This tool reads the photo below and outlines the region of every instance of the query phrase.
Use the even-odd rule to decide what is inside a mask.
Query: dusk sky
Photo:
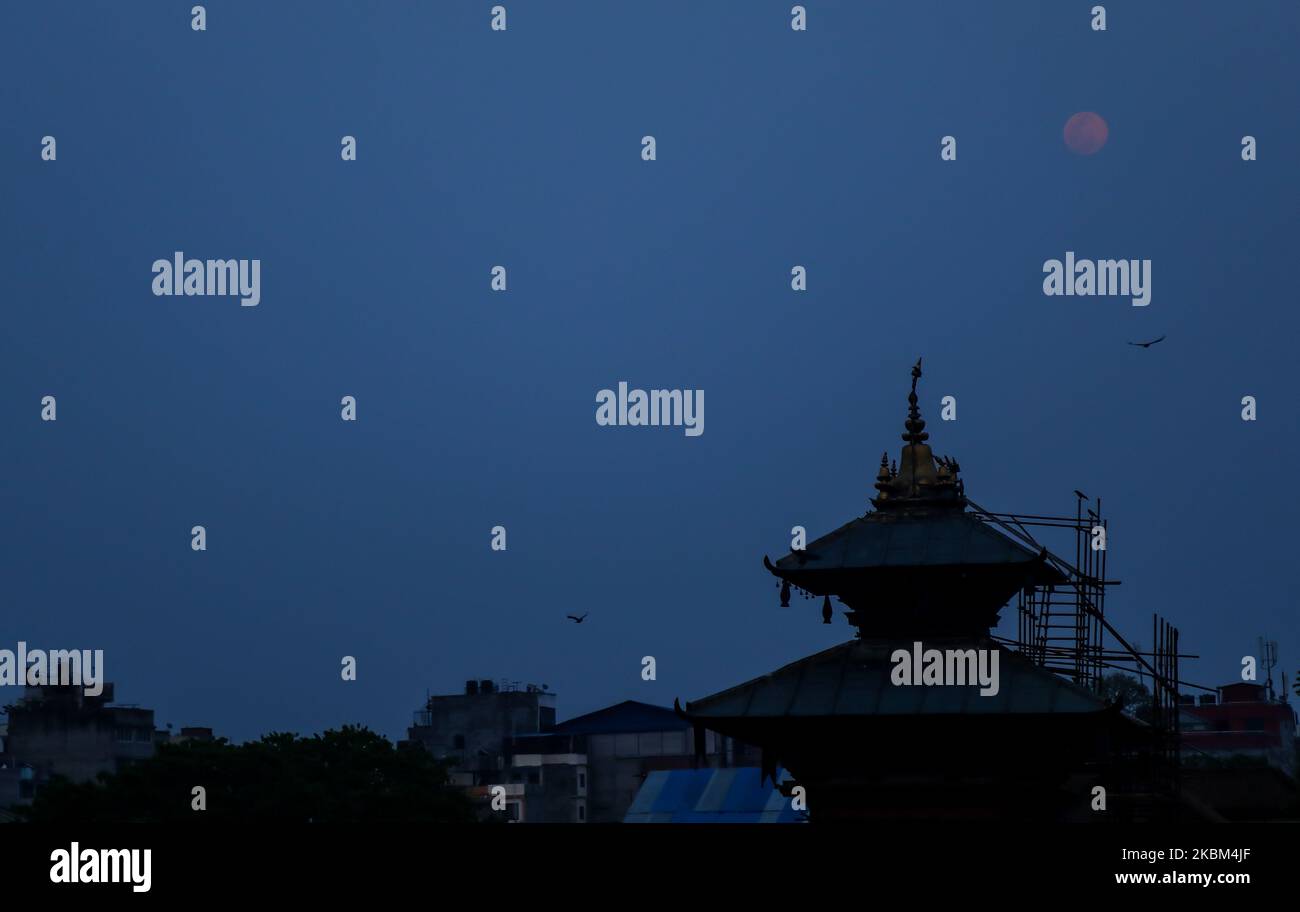
[[[508,31],[489,29],[491,2],[209,2],[206,32],[190,29],[190,3],[57,1],[0,6],[0,242],[5,320],[0,342],[0,647],[101,649],[119,701],[156,708],[158,725],[206,725],[233,739],[359,723],[400,738],[427,693],[457,693],[469,677],[550,685],[562,720],[628,698],[663,705],[700,698],[850,638],[848,623],[820,624],[820,602],[797,599],[785,610],[761,557],[785,555],[795,523],[816,537],[867,511],[881,451],[898,456],[912,363],[924,356],[921,404],[935,450],[959,458],[969,497],[990,510],[1074,513],[1074,488],[1101,498],[1110,523],[1108,619],[1148,647],[1153,611],[1180,627],[1184,678],[1211,686],[1232,682],[1261,634],[1276,639],[1288,679],[1300,666],[1294,531],[1300,519],[1296,252],[1300,170],[1300,8],[1292,0],[1107,4],[1107,31],[1090,28],[1090,2],[808,2],[808,31],[790,30],[790,2],[505,2]],[[705,429],[598,426],[596,393],[618,385],[705,391]],[[1043,264],[1070,251],[1078,257],[1151,260],[1151,299],[1045,296]],[[261,299],[154,296],[152,262],[186,257],[261,259]],[[1072,153],[1062,131],[1076,112],[1097,112],[1110,131],[1095,155]],[[957,397],[957,421],[940,421],[940,398]],[[508,269],[508,291],[489,289],[493,265]],[[344,655],[357,657],[358,681],[339,679]],[[357,137],[357,161],[340,160],[342,136]],[[192,526],[207,527],[207,551],[190,550]],[[1242,421],[1242,396],[1257,397],[1258,421]],[[358,421],[340,420],[344,395],[356,396]],[[807,292],[790,289],[793,266],[807,267]],[[507,527],[508,550],[490,550],[494,525]],[[57,397],[57,422],[40,420],[45,395]],[[940,160],[943,136],[957,138],[957,161]],[[40,159],[44,135],[57,137],[57,161]],[[1258,161],[1241,160],[1244,135],[1258,140]],[[646,655],[657,657],[657,681],[639,676]],[[644,135],[656,137],[656,161],[641,159]]]

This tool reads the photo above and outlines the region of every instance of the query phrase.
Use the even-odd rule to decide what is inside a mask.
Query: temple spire
[[[918,406],[917,383],[922,375],[921,364],[923,359],[919,358],[911,372],[912,378],[911,391],[908,398],[909,404],[908,418],[905,423],[906,432],[901,439],[910,444],[923,444],[930,436],[924,430],[926,423],[922,417]]]
[[[922,375],[922,359],[918,359],[911,372],[912,382],[908,400],[908,413],[902,438],[904,442],[897,469],[889,470],[884,456],[874,485],[878,493],[871,503],[879,510],[900,509],[919,510],[941,507],[965,508],[965,500],[962,482],[957,478],[958,464],[944,456],[936,460],[927,442],[930,436],[925,430],[926,424],[920,413],[917,385]]]
[[[883,495],[889,491],[892,479],[892,476],[889,465],[888,452],[883,452],[880,467],[874,487]]]

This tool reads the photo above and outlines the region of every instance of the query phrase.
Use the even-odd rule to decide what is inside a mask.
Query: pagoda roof
[[[832,623],[831,595],[848,607],[847,618],[865,636],[974,636],[984,634],[999,622],[999,612],[1019,590],[1067,583],[1067,576],[1027,536],[1024,542],[995,528],[981,509],[970,510],[957,460],[933,454],[918,403],[917,385],[922,373],[920,359],[913,368],[902,452],[894,465],[883,454],[871,502],[874,509],[772,563],[765,555],[763,565],[781,580],[781,606],[788,607],[792,585],[810,596],[826,597],[821,610],[824,623]]]
[[[744,719],[905,716],[1090,714],[1111,710],[1108,704],[1091,692],[1040,667],[1018,652],[1008,650],[986,637],[927,639],[923,648],[999,650],[999,688],[997,694],[982,696],[979,686],[896,685],[891,682],[892,653],[898,649],[912,650],[911,641],[852,640],[799,660],[763,676],[685,705],[684,716],[705,724],[714,719]]]
[[[855,519],[810,543],[805,550],[791,552],[776,562],[773,572],[780,576],[804,571],[973,565],[1010,565],[1040,562],[1042,556],[999,532],[971,513],[949,511],[940,513],[906,513],[874,512]],[[1061,582],[1066,578],[1049,565],[1045,564],[1039,582]]]

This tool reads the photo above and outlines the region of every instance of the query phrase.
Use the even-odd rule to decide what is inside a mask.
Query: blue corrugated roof
[[[793,810],[791,801],[781,794],[769,780],[765,782],[757,767],[717,768],[656,771],[649,773],[624,819],[626,823],[791,823],[802,822],[802,815]],[[784,779],[784,770],[777,769],[777,781]]]
[[[714,770],[706,768],[674,771],[679,775],[661,777],[658,786],[650,791],[647,796],[655,813],[672,813],[680,808],[694,805],[707,785]],[[658,775],[652,772],[651,777]]]

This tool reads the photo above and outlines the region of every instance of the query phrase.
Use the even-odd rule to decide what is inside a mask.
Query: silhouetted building
[[[655,771],[688,769],[696,765],[695,746],[690,725],[671,709],[635,701],[626,701],[560,723],[549,737],[569,738],[577,748],[585,748],[588,772],[586,818],[592,822],[621,822],[648,776]],[[744,746],[711,731],[705,731],[700,751],[709,766],[726,767],[757,762],[757,757]],[[515,738],[516,750],[528,749],[531,738]]]
[[[1219,687],[1217,694],[1183,698],[1184,788],[1229,820],[1294,819],[1300,812],[1300,786],[1297,782],[1296,714],[1286,700],[1271,699],[1265,686],[1249,682],[1238,682]]]
[[[86,696],[81,685],[26,686],[23,698],[8,708],[8,726],[0,762],[0,805],[30,802],[43,783],[57,774],[75,782],[92,781],[99,773],[112,773],[132,763],[153,756],[156,744],[169,738],[166,732],[154,728],[154,710],[125,705],[113,705],[114,686],[108,682],[98,696]]]
[[[1248,682],[1237,682],[1219,687],[1217,695],[1205,695],[1198,701],[1184,703],[1183,743],[1188,749],[1187,762],[1194,765],[1200,757],[1219,759],[1241,758],[1278,769],[1294,778],[1297,772],[1295,712],[1288,702],[1269,699],[1264,685]]]
[[[181,727],[179,734],[173,733],[170,738],[170,743],[197,742],[213,742],[215,739],[213,729],[209,727]]]
[[[514,736],[552,730],[555,724],[556,695],[530,683],[520,690],[516,685],[483,679],[467,681],[463,694],[429,696],[424,708],[415,713],[414,723],[408,730],[408,740],[421,745],[436,757],[451,762],[455,783],[466,786],[499,784],[501,771],[508,766],[509,742]]]
[[[554,694],[530,685],[522,690],[488,681],[468,681],[464,694],[431,696],[408,732],[409,741],[424,745],[436,757],[449,761],[452,779],[478,801],[485,817],[498,812],[492,809],[493,789],[502,789],[507,819],[522,822],[620,822],[650,771],[688,768],[696,762],[691,726],[668,709],[631,700],[556,724]],[[755,760],[730,740],[706,731],[702,752],[713,764],[724,765]]]
[[[1100,614],[1089,600],[1100,583],[1048,553],[1002,531],[997,516],[969,506],[956,460],[934,457],[917,403],[918,362],[913,378],[901,455],[894,465],[882,457],[870,512],[766,566],[780,582],[783,608],[788,606],[792,587],[821,602],[823,622],[832,623],[832,596],[843,604],[856,638],[714,695],[689,702],[680,715],[701,730],[713,730],[760,748],[762,771],[773,780],[781,766],[794,778],[782,787],[804,786],[811,820],[910,818],[1102,819],[1089,809],[1093,785],[1107,788],[1112,819],[1158,813],[1140,804],[1152,790],[1143,770],[1158,760],[1151,728],[1098,697],[1091,686],[1102,653],[1082,624]],[[1037,653],[1011,650],[992,635],[1001,610],[1018,592],[1033,607]],[[1060,610],[1060,591],[1078,583],[1069,632],[1056,632],[1050,609]],[[1055,641],[1068,639],[1082,643],[1072,654]],[[988,686],[975,678],[985,670],[993,672]],[[1062,676],[1055,668],[1067,665],[1073,674]]]

